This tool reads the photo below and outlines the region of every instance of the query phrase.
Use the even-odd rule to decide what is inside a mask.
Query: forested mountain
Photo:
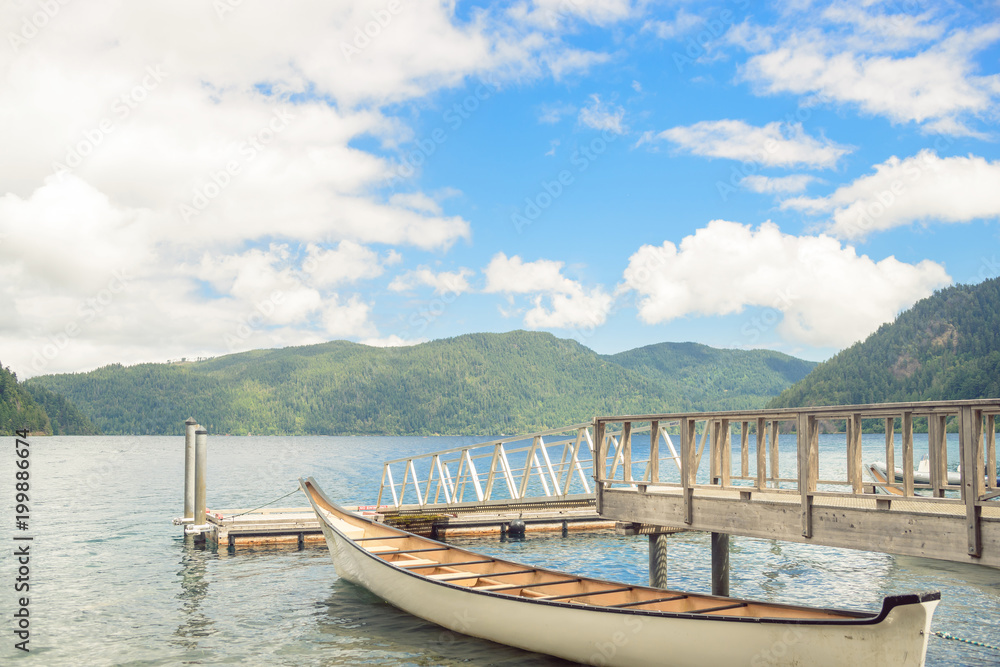
[[[28,382],[66,395],[108,434],[166,434],[180,432],[183,420],[192,415],[212,432],[239,434],[491,434],[523,432],[587,421],[596,415],[732,407],[761,407],[768,398],[797,378],[809,364],[781,354],[716,350],[702,346],[657,346],[605,358],[574,341],[559,339],[547,333],[518,331],[502,334],[471,334],[408,347],[376,348],[343,341],[274,350],[259,350],[190,363],[111,365],[87,373],[41,376]]]
[[[15,374],[8,369],[0,367],[0,435],[12,435],[18,430],[25,430],[38,434],[92,434],[97,433],[96,427],[64,397],[47,390],[40,386],[30,387],[18,382]]]
[[[761,407],[791,384],[801,380],[816,366],[815,362],[807,361],[769,350],[753,350],[719,349],[696,343],[663,343],[630,350],[604,358],[653,379],[665,382],[681,394],[681,408],[685,410],[731,410]]]
[[[100,433],[99,429],[72,403],[65,396],[51,391],[40,384],[29,384],[25,383],[25,387],[37,404],[42,408],[49,418],[51,434],[60,435],[94,435]]]
[[[815,405],[854,404],[918,400],[939,400],[1000,397],[1000,279],[992,279],[976,285],[958,285],[944,289],[919,302],[868,337],[816,367],[810,375],[786,390],[771,402],[772,407],[793,407]]]
[[[13,435],[16,430],[26,430],[32,432],[50,432],[49,421],[43,409],[37,405],[30,394],[17,380],[16,375],[6,368],[0,367],[0,435]]]

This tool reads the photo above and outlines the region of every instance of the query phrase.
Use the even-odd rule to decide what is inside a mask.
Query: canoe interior
[[[493,594],[601,608],[688,615],[812,621],[855,621],[873,617],[877,614],[768,603],[616,583],[520,564],[475,553],[393,528],[347,511],[327,498],[310,480],[303,480],[303,487],[329,525],[373,557],[418,576],[445,584]]]

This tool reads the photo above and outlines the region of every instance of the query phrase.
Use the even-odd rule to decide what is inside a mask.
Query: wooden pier
[[[756,537],[989,565],[1000,568],[1000,492],[997,478],[996,431],[1000,399],[786,409],[600,417],[587,423],[385,462],[376,506],[358,508],[389,524],[440,539],[462,534],[502,534],[513,521],[524,521],[526,531],[617,528],[622,535],[649,535],[651,585],[666,586],[668,534],[684,529],[712,533],[712,591],[727,594],[729,536]],[[308,508],[204,511],[205,432],[189,419],[187,452],[202,474],[188,473],[185,484],[185,530],[219,546],[266,544],[299,546],[323,540],[316,518]],[[884,458],[888,470],[900,469],[901,481],[866,480],[862,449],[862,428],[877,425],[885,432]],[[929,481],[915,480],[914,426],[925,423],[928,433]],[[831,455],[826,441],[821,475],[819,441],[820,428],[838,432],[844,444]],[[948,452],[948,429],[958,429],[958,452]],[[949,482],[949,472],[960,462],[960,483]]]
[[[744,411],[603,417],[593,422],[597,452],[594,468],[598,508],[601,516],[629,523],[679,526],[720,535],[749,536],[988,565],[1000,568],[1000,493],[997,488],[996,445],[996,417],[1000,412],[1000,399]],[[878,486],[864,480],[861,441],[863,423],[881,424],[885,432],[885,459],[890,470],[901,467],[903,482],[891,485],[896,495],[877,495]],[[820,423],[841,427],[843,475],[827,479],[820,476],[819,437]],[[928,484],[914,482],[914,421],[927,420],[930,473]],[[961,482],[949,483],[948,427],[957,427]],[[779,444],[780,439],[794,438],[795,460],[781,462]],[[645,460],[632,460],[638,433],[653,434],[641,437]],[[679,432],[679,447],[675,448],[668,432],[670,424]],[[734,460],[736,448],[730,437],[740,437],[739,460]],[[667,457],[660,456],[664,443],[671,451]],[[674,471],[663,466],[664,462],[676,464]]]

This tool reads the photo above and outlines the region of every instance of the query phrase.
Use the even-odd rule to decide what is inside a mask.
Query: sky
[[[545,331],[606,354],[666,341],[694,341],[721,348],[765,348],[819,361],[864,338],[916,302],[951,284],[974,284],[1000,275],[1000,2],[854,1],[829,2],[551,0],[481,3],[392,0],[272,3],[243,0],[136,2],[4,0],[0,17],[0,363],[20,376],[84,371],[112,363],[161,362],[344,339],[374,346],[407,345],[474,332]]]

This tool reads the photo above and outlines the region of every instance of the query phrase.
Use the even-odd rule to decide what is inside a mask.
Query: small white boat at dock
[[[886,597],[879,611],[865,612],[784,605],[617,583],[540,568],[482,555],[399,530],[345,510],[326,497],[312,478],[299,481],[319,520],[339,577],[365,588],[400,609],[456,632],[586,664],[601,665],[670,665],[700,667],[708,665],[924,665],[932,615],[941,595],[936,592]]]

